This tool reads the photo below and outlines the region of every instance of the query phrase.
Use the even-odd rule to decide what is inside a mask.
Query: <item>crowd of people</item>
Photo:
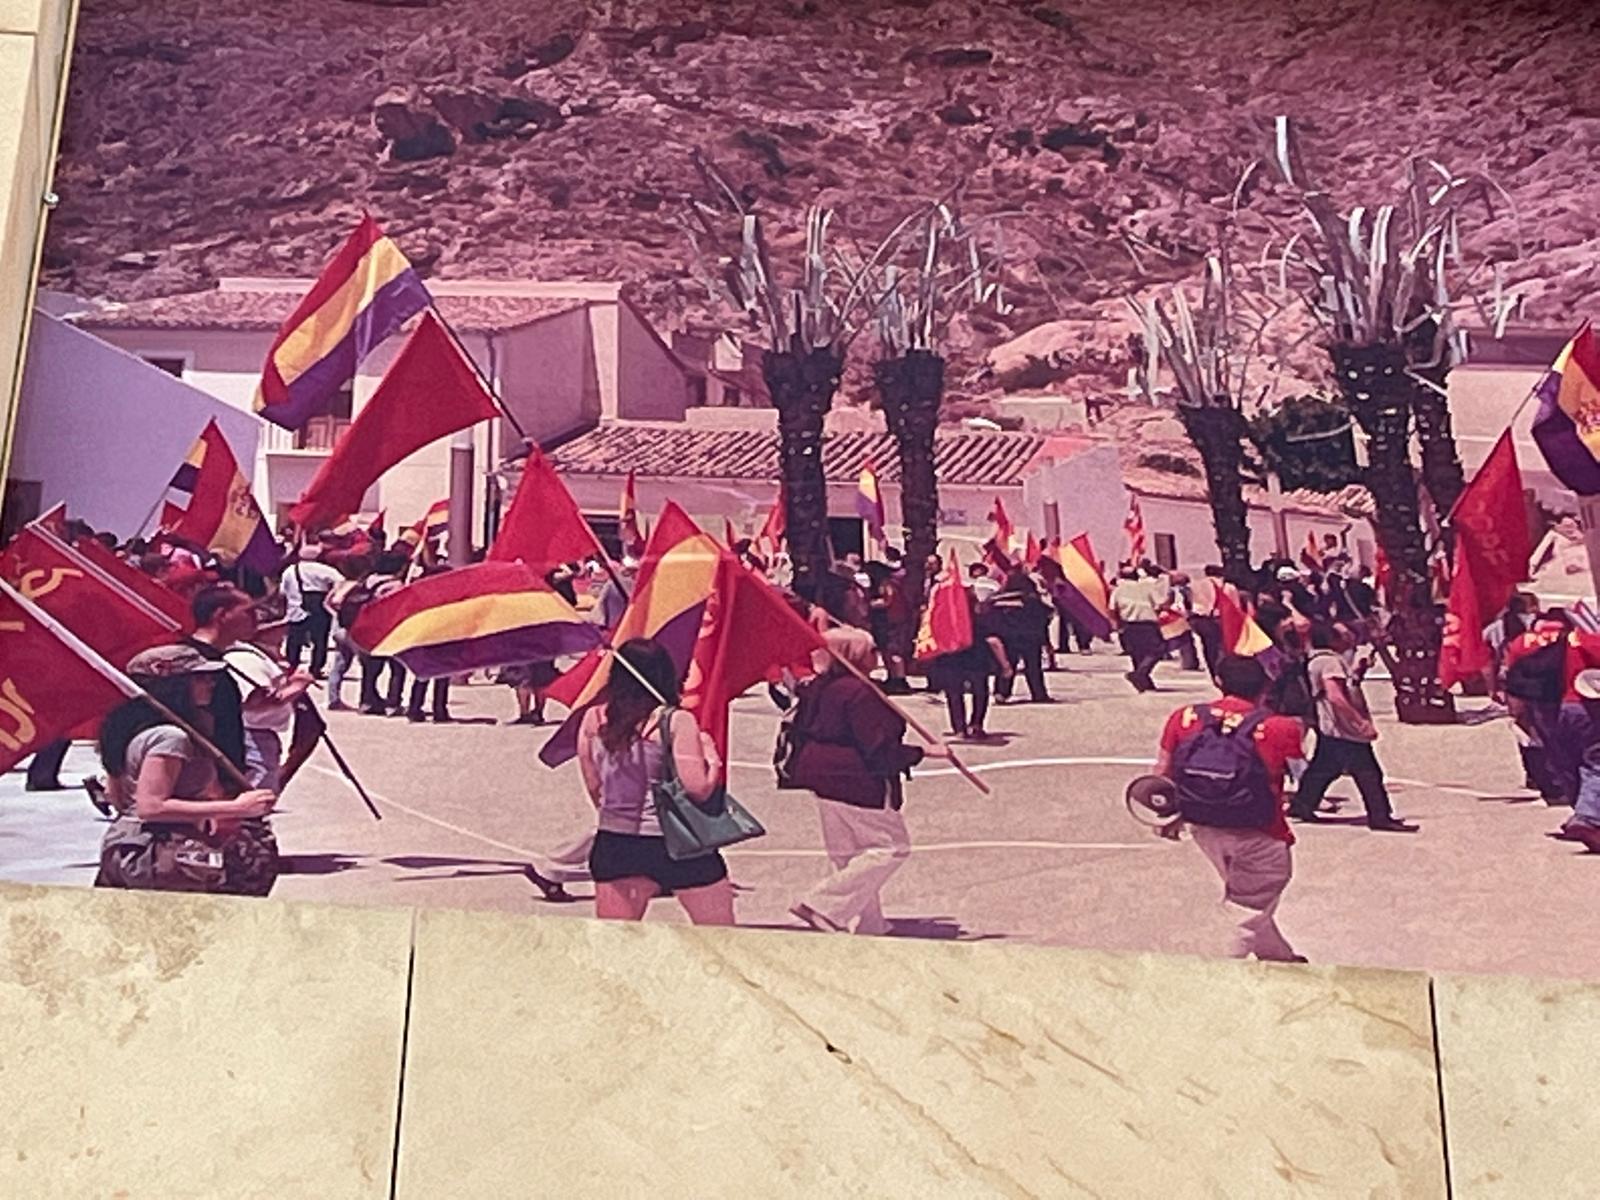
[[[361,532],[282,545],[282,567],[270,578],[225,567],[202,549],[162,535],[125,544],[77,525],[66,536],[98,539],[189,602],[195,630],[179,644],[140,653],[127,670],[147,693],[105,719],[98,740],[104,778],[85,782],[107,818],[99,884],[266,893],[278,871],[270,817],[283,784],[315,742],[301,722],[319,689],[327,709],[449,723],[450,679],[409,679],[402,664],[366,654],[350,634],[364,607],[423,574],[448,569],[436,551]],[[1239,913],[1232,954],[1298,961],[1274,914],[1292,875],[1293,825],[1325,821],[1330,784],[1351,777],[1373,832],[1415,832],[1392,811],[1363,680],[1384,647],[1386,616],[1373,574],[1332,553],[1316,564],[1273,559],[1240,578],[1211,565],[1193,576],[1146,561],[1122,563],[1109,593],[1110,616],[1136,692],[1158,691],[1158,664],[1211,676],[1221,697],[1171,712],[1158,741],[1157,777],[1177,801],[1166,837],[1188,829],[1223,881],[1225,902]],[[998,564],[991,555],[961,570],[973,636],[970,644],[930,659],[917,657],[920,612],[892,547],[876,562],[848,555],[798,595],[783,557],[768,561],[745,542],[734,548],[749,568],[764,574],[825,637],[810,677],[771,689],[782,710],[777,757],[779,787],[812,793],[830,869],[789,910],[802,924],[824,932],[887,933],[880,893],[913,850],[903,811],[910,771],[923,759],[952,756],[945,740],[918,745],[891,697],[911,692],[918,677],[949,711],[947,738],[986,743],[992,704],[1051,704],[1046,671],[1062,669],[1064,655],[1094,653],[1095,633],[1081,624],[1062,570],[1048,555],[1031,564]],[[681,705],[671,661],[659,645],[640,639],[614,650],[625,663],[579,726],[580,778],[597,811],[595,828],[526,870],[548,899],[568,899],[565,883],[592,881],[599,916],[638,920],[655,896],[674,896],[695,923],[732,924],[735,897],[719,852],[678,860],[668,855],[652,798],[668,775],[696,801],[715,801],[725,772],[715,747]],[[1511,716],[1528,785],[1574,813],[1553,835],[1600,853],[1600,639],[1524,593],[1484,632],[1495,653],[1483,690]],[[625,610],[637,565],[628,557],[619,564],[572,563],[549,574],[549,585],[611,627]],[[547,688],[561,672],[554,661],[505,665],[495,676],[517,699],[507,724],[544,724]],[[1224,605],[1251,619],[1269,644],[1243,656],[1224,638]],[[29,788],[57,787],[65,742],[38,753],[28,769]],[[955,564],[929,560],[929,590]]]

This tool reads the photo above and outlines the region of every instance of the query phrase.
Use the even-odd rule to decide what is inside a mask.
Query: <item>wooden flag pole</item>
[[[253,790],[248,780],[232,761],[214,744],[185,720],[111,664],[58,621],[0,578],[0,592],[14,600],[31,616],[130,699],[142,699],[165,718],[185,732],[201,749],[215,758],[219,769],[246,791]]]

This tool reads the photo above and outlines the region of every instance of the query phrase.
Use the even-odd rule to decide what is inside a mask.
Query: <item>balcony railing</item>
[[[269,423],[264,424],[262,449],[267,452],[292,451],[290,450],[329,452],[351,422],[348,418],[318,417],[313,419],[299,431],[290,431]]]

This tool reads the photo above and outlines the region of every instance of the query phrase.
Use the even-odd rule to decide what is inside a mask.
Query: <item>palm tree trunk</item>
[[[887,424],[897,443],[901,478],[901,503],[905,537],[906,591],[913,605],[922,605],[929,560],[937,553],[939,505],[935,461],[935,438],[944,384],[945,359],[929,351],[911,350],[900,357],[881,360],[875,365],[874,374]]]
[[[1362,480],[1374,499],[1377,537],[1391,566],[1390,597],[1390,639],[1397,657],[1395,677],[1397,714],[1402,722],[1414,724],[1452,723],[1455,718],[1452,698],[1438,683],[1438,661],[1443,631],[1443,612],[1432,600],[1428,566],[1428,552],[1422,528],[1418,482],[1409,457],[1411,407],[1415,384],[1405,375],[1406,355],[1397,345],[1357,346],[1337,343],[1331,349],[1337,383],[1347,406],[1368,438],[1368,463]]]
[[[822,458],[824,419],[841,378],[843,357],[830,346],[804,351],[767,352],[761,365],[769,395],[779,415],[780,464],[786,499],[786,535],[794,568],[795,593],[816,600],[821,578],[831,569],[832,555],[828,535],[827,490]]]
[[[1242,415],[1227,397],[1219,397],[1216,403],[1205,405],[1179,404],[1178,411],[1185,430],[1201,457],[1206,477],[1208,498],[1212,511],[1215,536],[1225,576],[1231,579],[1245,579],[1251,567],[1250,534],[1242,478],[1244,423]]]
[[[1465,486],[1464,472],[1454,435],[1446,389],[1450,366],[1448,356],[1436,366],[1414,368],[1416,374],[1435,386],[1413,380],[1412,405],[1421,452],[1422,478],[1441,528],[1447,528],[1448,517]],[[1432,354],[1435,326],[1428,321],[1414,333],[1413,360],[1424,359]]]

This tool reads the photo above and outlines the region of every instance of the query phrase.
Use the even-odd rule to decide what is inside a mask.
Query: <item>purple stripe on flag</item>
[[[1532,426],[1533,436],[1549,468],[1562,484],[1579,494],[1586,496],[1600,494],[1600,464],[1580,437],[1576,425],[1568,414],[1560,408],[1558,401],[1562,377],[1557,371],[1550,371],[1537,387],[1539,407]]]
[[[665,648],[676,666],[680,683],[687,674],[704,613],[704,604],[697,604],[667,621],[651,640]],[[573,710],[562,725],[540,750],[539,757],[546,766],[557,767],[576,756],[579,725],[589,706],[583,705]]]
[[[299,430],[312,418],[330,411],[335,397],[353,380],[359,363],[412,316],[430,306],[431,298],[417,272],[407,269],[379,289],[370,304],[357,315],[348,331],[332,349],[287,386],[287,399],[281,404],[263,406],[258,415],[286,429]]]
[[[1096,608],[1088,598],[1067,579],[1059,579],[1053,587],[1053,597],[1075,622],[1090,632],[1093,637],[1103,640],[1109,640],[1112,632],[1112,625],[1108,618]]]
[[[466,673],[473,670],[493,668],[538,661],[548,661],[565,655],[585,653],[600,644],[604,631],[589,621],[564,621],[525,626],[488,635],[415,647],[401,652],[396,656],[412,674],[425,679]]]
[[[281,564],[282,553],[264,518],[258,524],[237,560],[237,564],[260,575],[268,576],[273,575]]]
[[[192,495],[196,487],[199,475],[199,467],[186,462],[180,466],[173,476],[169,486],[173,488]]]

